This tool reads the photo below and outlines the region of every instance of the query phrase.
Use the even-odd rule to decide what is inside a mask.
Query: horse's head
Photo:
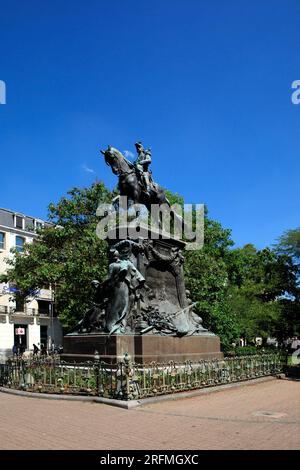
[[[120,151],[115,148],[108,146],[108,147],[105,151],[101,150],[101,152],[104,156],[106,164],[110,166],[112,169],[113,173],[117,175],[121,175],[122,173],[127,172],[129,167],[127,161]]]
[[[108,146],[108,147],[105,151],[101,150],[101,152],[104,156],[105,161],[107,165],[109,165],[112,169],[113,173],[118,175],[119,173],[119,168],[118,161],[116,153],[116,149],[110,146]]]

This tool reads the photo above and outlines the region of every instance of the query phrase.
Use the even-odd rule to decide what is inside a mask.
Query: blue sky
[[[89,186],[97,177],[113,188],[117,180],[100,158],[99,149],[111,144],[122,150],[134,151],[134,142],[139,139],[152,148],[154,178],[162,185],[182,194],[187,202],[207,203],[211,216],[232,230],[232,236],[238,247],[249,242],[261,248],[272,243],[285,229],[299,227],[300,121],[300,107],[291,103],[292,82],[300,78],[300,4],[298,0],[112,0],[50,0],[0,1],[0,79],[7,83],[7,105],[0,105],[0,144],[1,166],[0,206],[41,217],[46,217],[48,202],[58,200],[71,186]]]

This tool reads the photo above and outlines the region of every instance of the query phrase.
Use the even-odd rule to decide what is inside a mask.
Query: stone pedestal
[[[172,361],[182,363],[187,360],[196,361],[205,359],[222,358],[223,354],[220,351],[220,338],[212,334],[204,334],[197,336],[174,337],[168,336],[142,335],[114,335],[110,336],[101,334],[81,334],[74,336],[64,336],[64,351],[62,359],[66,361],[75,361],[77,362],[94,360],[95,350],[99,353],[101,360],[108,363],[116,363],[123,360],[125,352],[129,354],[134,362],[146,364],[153,361],[161,363]]]

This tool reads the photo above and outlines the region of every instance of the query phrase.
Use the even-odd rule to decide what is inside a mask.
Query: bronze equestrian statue
[[[138,155],[136,162],[133,163],[127,160],[121,152],[115,148],[110,146],[104,151],[100,150],[104,156],[106,164],[110,166],[114,174],[119,177],[118,188],[121,196],[127,196],[128,200],[128,207],[136,203],[145,205],[149,212],[151,211],[151,204],[156,204],[160,205],[165,204],[170,208],[170,203],[168,200],[162,187],[161,187],[153,181],[151,171],[148,166],[151,164],[151,149],[145,149],[140,141],[135,144]],[[117,203],[116,199],[114,202]]]

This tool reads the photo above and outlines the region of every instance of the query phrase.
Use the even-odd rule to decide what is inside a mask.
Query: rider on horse
[[[138,155],[136,162],[134,164],[137,171],[137,175],[144,189],[149,196],[152,188],[153,190],[154,183],[151,176],[151,171],[149,170],[149,166],[152,162],[151,155],[151,148],[145,150],[141,142],[136,142],[135,145]]]

